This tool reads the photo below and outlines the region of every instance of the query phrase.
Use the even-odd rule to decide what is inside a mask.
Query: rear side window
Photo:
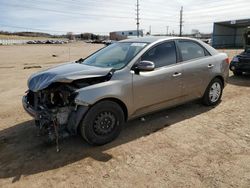
[[[194,42],[190,41],[179,41],[178,44],[178,46],[180,50],[181,56],[182,54],[182,59],[183,61],[187,61],[193,59],[200,58],[206,56],[205,50],[198,44]]]
[[[176,52],[175,43],[171,41],[172,42],[166,42],[158,45],[154,47],[147,52],[142,56],[141,60],[151,61],[155,63],[155,67],[157,68],[173,64],[175,64],[177,60]]]

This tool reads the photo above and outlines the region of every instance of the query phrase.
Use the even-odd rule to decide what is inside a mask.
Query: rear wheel
[[[242,72],[238,71],[233,71],[233,74],[236,76],[241,76],[242,74]]]
[[[90,144],[93,145],[103,145],[110,142],[116,138],[120,133],[122,129],[122,126],[124,122],[124,115],[123,111],[120,106],[116,103],[112,101],[101,101],[92,107],[86,115],[81,124],[80,127],[81,136]]]
[[[203,97],[203,104],[207,105],[208,106],[217,105],[220,101],[222,96],[223,90],[223,84],[221,80],[217,78],[216,78],[212,80],[208,86]]]

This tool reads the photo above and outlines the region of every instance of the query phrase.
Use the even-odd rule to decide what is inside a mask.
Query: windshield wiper
[[[81,63],[86,59],[81,58],[80,59],[75,61],[75,63]]]

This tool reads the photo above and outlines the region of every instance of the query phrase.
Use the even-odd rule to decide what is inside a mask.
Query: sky
[[[9,31],[30,31],[45,32],[53,34],[64,34],[68,32],[78,33],[91,32],[98,34],[107,34],[112,31],[132,30],[136,30],[136,0],[128,0],[124,1],[114,0],[0,0],[0,30]],[[183,33],[187,34],[191,33],[192,29],[197,29],[203,33],[211,33],[213,28],[213,23],[215,22],[250,18],[250,0],[161,0],[139,0],[140,8],[140,29],[143,29],[145,33],[149,31],[151,25],[151,34],[161,34],[172,33],[179,34],[179,29],[180,11],[182,5],[183,7]]]

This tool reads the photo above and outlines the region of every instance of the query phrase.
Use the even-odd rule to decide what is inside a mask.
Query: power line
[[[151,20],[153,21],[158,19],[159,20],[158,18],[152,18],[144,17],[146,18],[141,18],[147,20]],[[195,15],[198,13],[187,13],[186,11],[187,17],[190,17],[191,15]],[[61,1],[57,3],[61,4],[59,3],[64,3],[69,4],[69,2],[65,1]],[[76,4],[73,4],[73,5],[77,5],[76,6],[79,7],[85,8],[86,7],[80,6]],[[105,8],[103,7],[97,7],[98,9],[107,10],[102,8]],[[96,6],[85,5],[83,6],[92,7],[96,7]],[[120,12],[129,13],[121,10],[117,10]],[[209,10],[202,10],[202,13],[206,12]],[[165,20],[168,18],[164,17],[162,17],[160,18]],[[171,19],[169,22],[177,22],[175,21]],[[204,16],[208,15],[208,16],[211,14],[202,15],[204,14],[201,15]],[[220,8],[220,6],[216,6],[216,8]],[[221,13],[221,11],[217,12],[215,13]],[[223,12],[225,12],[227,11],[223,10]],[[224,5],[223,8],[223,9],[225,9]],[[227,6],[231,6],[233,5],[229,5]],[[119,19],[121,17],[120,15]],[[124,20],[125,18],[125,17],[124,15]],[[126,17],[126,18],[130,18],[128,17]],[[39,0],[35,0],[37,1]],[[71,2],[71,6],[72,4]],[[210,6],[209,8],[211,8]]]
[[[216,0],[214,2],[208,1],[210,2],[206,2],[210,4],[206,5],[207,6],[203,9],[200,8],[199,5],[203,5],[204,7],[204,2],[200,3],[195,3],[195,7],[196,7],[198,8],[193,8],[189,10],[185,11],[188,12],[194,12],[192,11],[199,12],[204,12],[204,9],[218,8],[225,9],[226,6],[234,5],[232,6],[240,5],[240,3],[235,4],[237,3],[234,2],[239,2],[243,1],[245,5],[246,3],[246,1],[244,0],[237,0],[239,1],[234,0],[233,4],[232,1],[226,2],[224,0],[220,1]]]
[[[129,2],[125,2],[119,1],[121,2],[107,1],[102,1],[105,2],[105,5],[102,6],[104,7],[100,7],[98,3],[98,5],[85,4],[84,6],[92,7],[97,8],[111,7],[124,8],[122,9],[126,8],[126,10],[130,10],[128,9],[131,8],[131,3]],[[143,6],[144,5],[149,5],[146,7],[144,7],[144,9],[146,8],[147,10],[151,10],[152,12],[152,6],[155,6],[156,9],[157,7],[155,3],[144,2]],[[69,4],[73,5],[72,4],[72,1],[77,3],[81,4],[83,2],[81,1],[73,0],[69,2],[70,1],[63,0],[65,1],[59,0],[55,0],[59,2],[59,3],[63,2]],[[168,9],[169,10],[164,9],[164,11],[160,11],[160,12],[165,14],[167,10],[168,13],[169,12],[175,12],[174,10]],[[96,1],[90,0],[86,0],[84,1],[88,1],[92,3],[92,2],[96,2],[97,0]],[[117,11],[121,12],[125,12],[122,10],[117,10]],[[157,10],[157,13],[159,13],[159,10]],[[100,2],[103,0],[98,1]]]
[[[124,6],[128,6],[130,7],[134,5],[128,2],[123,1],[123,2],[120,1],[118,2],[102,0],[101,2],[105,3],[105,6],[110,5],[115,6],[113,5],[121,7],[122,4],[122,6],[126,5]],[[68,2],[70,3],[74,2],[79,3],[83,3],[83,1],[79,0],[81,1],[74,0],[68,1],[64,0],[64,2]],[[84,0],[85,3],[86,1],[89,2],[93,3],[94,2],[100,3],[100,1],[94,0]],[[60,2],[62,0],[55,0]]]
[[[247,5],[236,6],[230,5],[232,6],[226,6],[222,8],[224,9],[216,9],[212,11],[210,10],[211,11],[207,10],[203,10],[205,11],[198,13],[200,12],[187,13],[186,11],[187,17],[194,17],[198,15],[199,15],[199,17],[203,16],[204,18],[205,16],[208,17],[212,15],[210,14],[217,15],[224,15],[224,13],[228,13],[229,9],[232,14],[232,12],[236,12],[238,13],[239,11],[243,11],[248,9],[249,8],[245,6]]]
[[[0,4],[2,5],[16,7],[20,8],[37,9],[41,11],[44,11],[56,13],[67,15],[74,16],[86,16],[85,18],[86,20],[86,17],[92,17],[97,18],[95,17],[104,18],[121,19],[133,19],[132,17],[124,16],[117,16],[102,14],[88,14],[76,12],[63,11],[52,9],[37,7],[33,6],[21,5],[17,5],[5,3]],[[147,20],[149,20],[161,22],[165,22],[164,21],[159,19],[160,18],[149,18],[145,17],[142,19]],[[174,21],[168,21],[171,22],[176,22]]]
[[[237,10],[231,8],[234,7],[239,7],[238,11],[242,9],[246,9],[246,5],[235,5],[232,3],[225,3],[224,7],[215,5],[210,2],[209,1],[203,11],[196,9],[197,2],[195,5],[195,9],[189,9],[187,12],[185,8],[185,25],[195,25],[193,26],[200,25],[208,25],[212,24],[215,20],[217,21],[224,12],[228,12],[229,7],[233,13]],[[101,18],[122,19],[126,20],[130,19],[132,21],[134,18],[126,15],[124,10],[124,15],[112,15],[102,14],[103,10],[100,14],[93,14],[91,11],[91,14],[86,13],[82,13],[84,9],[77,9],[77,12],[69,11],[62,11],[59,9],[52,9],[44,7],[38,7],[37,4],[32,4],[33,1],[27,0],[25,1],[30,1],[30,4],[24,3],[26,4],[10,4],[7,2],[1,3],[1,5],[8,6],[31,9],[37,9],[41,11],[45,11],[49,12],[62,14],[72,16],[77,16],[82,18],[84,15],[84,19],[97,18]],[[176,23],[176,25],[169,25],[172,27],[178,25],[178,19],[177,15],[169,17],[156,18],[156,16],[152,17],[144,17],[140,15],[141,11],[140,12],[141,5],[139,4],[139,0],[137,0],[136,11],[136,16],[137,34],[139,34],[140,23],[140,19],[145,20],[157,22],[162,22],[166,23],[166,21],[172,23]],[[90,7],[96,7],[100,9],[107,10],[106,12],[110,11],[104,8],[107,8],[111,6],[105,6],[101,3],[96,6],[92,4],[88,4],[81,7],[81,1],[73,0],[70,2],[66,0],[57,0],[59,5],[65,4],[70,4],[79,7],[86,8],[85,6]],[[183,7],[180,12],[180,36],[183,32]],[[131,3],[126,2],[119,3],[121,2],[114,2],[108,1],[110,2],[103,1],[103,3],[109,3],[112,7],[116,7],[112,3],[118,3],[120,7],[126,4],[128,7]],[[208,18],[206,23],[202,22],[202,23],[196,22],[201,20],[204,16]],[[214,3],[217,4],[222,4],[224,1],[215,0]],[[52,30],[48,30],[38,29],[33,28],[34,30],[43,31],[47,31],[51,32]],[[209,19],[211,14],[215,14],[219,16],[213,16],[214,20]],[[142,5],[151,6],[152,4],[146,2]],[[65,32],[67,31],[52,31],[54,32]],[[96,2],[97,0],[92,1],[88,0],[91,2]],[[161,13],[157,10],[158,15]],[[146,11],[146,13],[150,13],[150,11]],[[51,4],[51,0],[48,4],[53,5]],[[72,1],[77,3],[72,4]],[[168,10],[163,13],[168,13]],[[26,29],[32,29],[32,28],[23,28]],[[199,0],[198,3],[202,4]],[[173,10],[169,11],[173,13]],[[148,14],[144,16],[149,16]],[[238,0],[237,2],[242,1]],[[36,0],[38,2],[40,1]],[[98,1],[101,2],[101,0]],[[213,10],[216,9],[216,11]],[[130,9],[125,9],[128,10]]]
[[[107,6],[102,6],[104,7],[88,4],[81,5],[76,3],[75,4],[71,2],[59,0],[55,0],[59,2],[56,2],[56,5],[61,5],[59,4],[64,5],[68,5],[77,7],[79,10],[79,6],[81,8],[94,8],[99,10],[108,11]],[[130,9],[122,10],[114,9],[116,10],[112,10],[112,12],[117,12],[122,13],[120,12],[127,13],[129,12],[125,10],[129,10]],[[53,2],[49,1],[50,2],[46,2],[46,5],[50,4],[51,5],[55,5]],[[37,2],[41,2],[42,4],[42,1],[36,0],[35,1]],[[34,2],[34,0],[30,1],[31,0],[25,0],[27,1]],[[113,4],[112,7],[115,7]]]
[[[88,7],[98,8],[98,9],[107,11],[109,10],[104,7],[110,7],[108,6],[102,7],[94,5],[90,5],[90,4],[82,6],[81,6],[78,4],[74,4],[72,5],[78,6],[76,7],[78,7],[79,10],[79,7],[85,8]],[[59,2],[56,4],[61,4],[59,3],[66,4],[70,4],[71,6],[72,4],[73,3],[68,2],[68,1],[57,0],[55,0]],[[112,10],[113,13],[115,11],[121,13],[126,13],[130,14],[130,12],[122,10],[120,10],[114,9],[116,10]],[[159,20],[158,18],[150,18],[146,17],[142,19],[149,20],[154,20],[158,19]],[[122,3],[119,2],[119,5],[117,5],[114,7],[118,7],[121,8],[121,4],[122,4],[122,7],[124,2]],[[146,14],[146,16],[158,15],[160,14]],[[163,12],[156,11],[158,12],[156,13],[161,13],[166,14],[166,10]],[[77,2],[81,3],[79,1],[75,1],[73,2]],[[115,6],[112,3],[112,7],[113,7]],[[173,21],[171,18],[171,21],[175,22],[177,21]],[[168,12],[170,11],[168,10],[167,10]],[[35,0],[38,1],[40,0]],[[125,9],[128,10],[130,9]],[[167,19],[166,17],[165,20]],[[115,2],[111,2],[113,3]],[[140,8],[141,10],[141,7]],[[151,9],[152,11],[152,8]]]
[[[25,27],[17,26],[12,25],[0,24],[0,26],[4,27],[13,28],[22,29],[34,31],[50,32],[53,33],[66,33],[69,31],[55,30],[51,30],[36,28]],[[93,33],[101,33],[105,34],[111,32],[109,31],[100,31],[102,32],[98,31],[90,31]],[[83,31],[73,31],[76,33],[83,33]]]
[[[130,2],[122,1],[116,2],[112,1],[100,0],[101,1],[95,0],[96,1],[90,0],[85,0],[83,1],[96,2],[104,2],[106,7],[108,5],[114,6],[114,5],[118,7],[122,7],[127,6],[129,6],[125,8],[127,8],[131,7],[131,3]],[[156,8],[157,7],[159,8],[156,4],[155,2],[143,2],[143,5],[147,5],[149,7],[144,7],[150,10],[152,10],[152,6]],[[71,1],[70,2],[71,4],[72,2],[73,1],[73,2],[82,3],[82,1],[73,0]],[[69,1],[64,0],[64,2],[69,2]],[[172,2],[168,2],[168,6],[169,4],[170,3]],[[58,1],[62,1],[60,0],[55,0]],[[168,9],[167,11],[169,11]],[[166,12],[166,9],[165,10]]]
[[[29,30],[35,31],[50,32],[60,33],[65,32],[66,34],[67,31],[52,30],[43,29],[33,28],[24,27],[18,26],[8,25],[4,24],[0,24],[2,27],[15,28]]]
[[[76,6],[78,9],[78,11],[80,6],[80,8],[84,8],[88,7],[92,8],[92,7],[96,9],[105,11],[109,11],[109,9],[105,9],[111,6],[105,6],[101,7],[97,5],[89,4],[85,4],[82,7],[79,1],[72,1],[75,2],[79,2],[79,4],[66,1],[58,0],[55,1],[59,1],[56,4],[58,8],[58,5],[67,5]],[[116,12],[119,13],[125,13],[130,14],[130,12],[124,10],[120,10],[116,9],[111,11],[113,12],[112,13]],[[166,14],[166,9],[164,12],[158,11],[157,10],[157,14],[146,14],[147,16],[158,15],[160,14],[158,13]],[[54,3],[50,1],[51,2],[46,2],[46,5],[55,5]],[[151,18],[147,18],[147,17],[144,19],[149,20],[155,20],[157,19]],[[117,6],[119,5],[114,6],[112,3],[112,7],[117,7],[121,8],[121,5]],[[24,0],[32,3],[34,0],[30,1],[31,0]],[[34,1],[38,2],[44,3],[44,2],[37,0],[36,0]],[[167,10],[168,14],[170,12],[175,12],[173,11]],[[126,8],[126,10],[129,10],[129,8]],[[150,11],[146,11],[147,13]],[[152,9],[153,8],[149,9],[152,10]],[[174,22],[173,19],[172,21]],[[93,2],[92,0],[91,2]],[[34,5],[33,3],[32,5]],[[35,5],[37,5],[36,3]]]
[[[38,10],[51,12],[56,13],[71,15],[78,15],[90,17],[107,17],[111,18],[126,19],[132,19],[132,17],[118,16],[114,16],[102,14],[88,14],[76,12],[65,11],[61,11],[53,9],[44,8],[31,6],[23,5],[17,5],[5,3],[1,3],[1,5],[16,7],[26,8],[30,9],[30,8],[34,9],[38,9]]]
[[[61,3],[61,2],[68,2],[67,4],[69,4],[69,2],[68,1],[59,1],[58,3],[60,2]],[[189,11],[190,12],[188,15],[195,14],[195,13],[192,13],[191,11]],[[73,5],[79,6],[79,4],[73,4]],[[84,6],[90,6],[90,5],[84,5]],[[80,3],[80,1],[75,1],[75,2],[79,2]],[[99,8],[104,8],[104,7],[99,7]],[[145,18],[145,19],[149,19],[149,18]],[[98,7],[98,6],[95,6],[95,7]],[[91,6],[92,8],[93,6]],[[218,7],[217,5],[216,7]],[[224,9],[225,7],[223,7]],[[202,12],[204,12],[204,10]],[[165,13],[166,11],[164,12]],[[192,11],[194,11],[192,10]],[[72,1],[71,1],[72,2]],[[220,1],[219,2],[220,2]],[[113,2],[112,2],[113,3]],[[119,2],[120,3],[120,2]],[[72,3],[71,3],[72,4]],[[112,5],[113,6],[113,5]],[[80,6],[81,7],[81,6]],[[120,6],[119,6],[120,7]],[[53,10],[54,11],[54,10]],[[168,12],[168,11],[167,11]]]

